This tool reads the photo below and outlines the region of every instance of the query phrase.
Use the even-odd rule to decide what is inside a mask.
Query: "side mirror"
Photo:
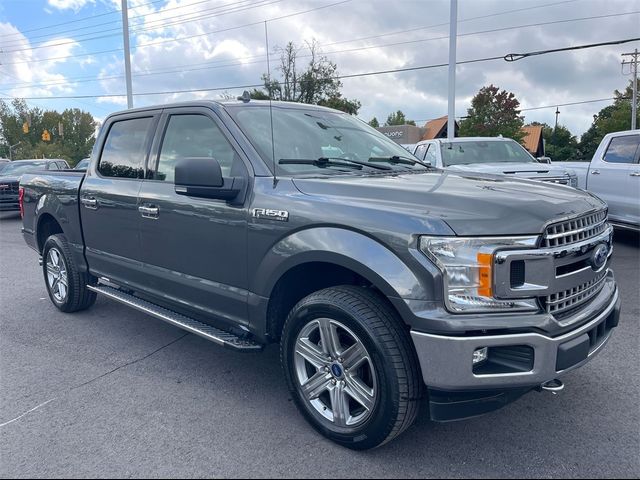
[[[213,158],[205,157],[192,157],[178,160],[175,167],[175,192],[178,194],[197,197],[229,200],[233,200],[237,198],[239,194],[245,191],[246,182],[244,178],[240,177],[231,177],[227,178],[223,177],[219,162]]]
[[[537,157],[537,161],[540,163],[551,164],[551,158],[546,156],[541,156],[543,157]]]

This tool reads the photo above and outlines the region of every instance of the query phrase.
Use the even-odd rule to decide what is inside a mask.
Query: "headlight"
[[[497,311],[511,311],[538,310],[536,299],[499,300],[493,296],[494,277],[493,272],[494,255],[497,250],[501,249],[534,247],[537,241],[537,237],[499,238],[426,237],[422,236],[419,242],[420,250],[430,258],[443,273],[446,305],[449,310],[458,313]]]

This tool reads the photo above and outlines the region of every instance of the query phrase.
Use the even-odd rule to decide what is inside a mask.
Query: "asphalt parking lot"
[[[424,410],[415,425],[393,442],[371,452],[355,452],[336,446],[314,432],[297,412],[288,395],[280,370],[277,347],[271,347],[261,354],[241,354],[225,350],[146,315],[100,297],[91,310],[70,316],[57,311],[48,299],[36,255],[21,239],[19,218],[4,214],[0,219],[0,477],[323,477],[554,477],[637,478],[640,474],[640,252],[638,234],[617,233],[613,265],[621,289],[623,312],[620,325],[606,349],[588,365],[564,377],[566,389],[557,396],[534,392],[501,410],[476,419],[448,424],[431,423]]]

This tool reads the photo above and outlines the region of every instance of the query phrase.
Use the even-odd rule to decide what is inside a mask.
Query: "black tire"
[[[416,354],[407,329],[395,311],[384,298],[370,289],[352,286],[339,286],[325,289],[307,296],[294,307],[286,320],[281,342],[281,359],[290,392],[299,410],[317,431],[334,442],[351,449],[362,450],[373,448],[390,441],[412,425],[417,415],[424,387]],[[317,399],[307,399],[302,392],[299,369],[300,359],[296,365],[295,350],[299,335],[303,335],[314,322],[323,322],[325,318],[334,320],[347,327],[365,347],[367,358],[377,382],[372,390],[376,392],[374,407],[368,410],[366,420],[354,426],[337,426],[331,419],[325,418],[320,410],[311,403]],[[333,367],[322,370],[333,376]],[[314,373],[310,374],[317,375],[322,373],[320,369]],[[346,377],[348,369],[340,374]],[[352,396],[346,404],[352,403]]]
[[[87,272],[80,272],[75,262],[66,238],[63,234],[56,234],[47,238],[42,253],[43,260],[42,264],[45,283],[50,299],[59,310],[68,313],[84,310],[92,306],[95,302],[97,294],[91,290],[87,289],[87,285],[96,283],[96,279]],[[59,255],[62,267],[66,273],[67,283],[65,294],[62,298],[57,298],[56,295],[61,296],[59,291],[55,294],[48,278],[48,272],[47,261],[52,250]]]

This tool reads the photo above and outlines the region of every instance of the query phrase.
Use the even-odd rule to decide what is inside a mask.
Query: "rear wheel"
[[[96,301],[96,293],[87,289],[87,285],[95,282],[95,278],[87,272],[80,272],[74,260],[66,238],[62,233],[50,236],[46,241],[43,250],[43,272],[46,286],[51,300],[57,308],[64,312],[74,312],[89,308]]]
[[[314,428],[331,440],[349,448],[361,450],[375,447],[389,441],[409,427],[417,415],[422,383],[414,350],[404,326],[393,309],[376,292],[360,287],[343,286],[329,288],[309,295],[294,307],[285,324],[281,347],[281,357],[288,385],[297,406]]]

